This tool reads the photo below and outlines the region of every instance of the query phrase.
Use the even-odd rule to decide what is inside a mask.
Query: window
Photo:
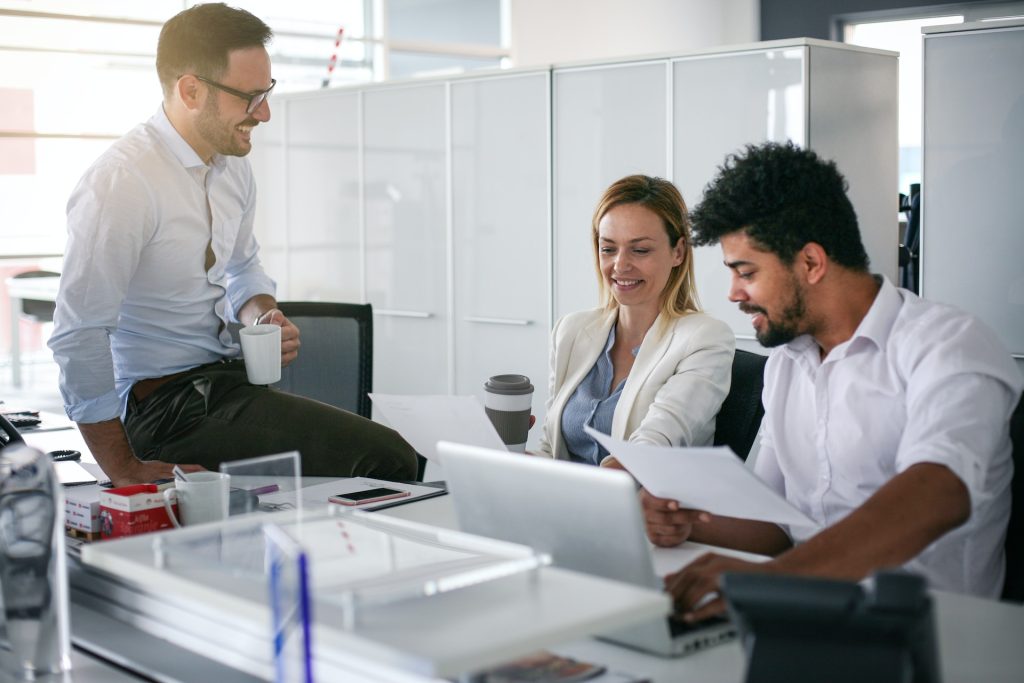
[[[921,28],[928,26],[1003,18],[1024,14],[1024,2],[994,2],[988,3],[954,4],[940,6],[938,10],[926,15],[919,10],[909,9],[847,15],[837,18],[836,24],[838,39],[851,44],[899,52],[899,108],[898,137],[900,150],[899,157],[899,191],[909,195],[911,183],[920,183],[922,163],[922,60],[923,46]]]
[[[61,255],[65,241],[64,206],[82,172],[111,142],[154,113],[162,95],[155,75],[155,48],[162,22],[195,1],[167,0],[0,0],[0,205],[4,206],[4,219],[0,224],[0,259],[31,255]],[[507,57],[507,0],[291,0],[234,0],[233,4],[255,13],[273,28],[276,36],[269,47],[278,93],[430,73],[502,66]]]
[[[921,176],[922,114],[922,27],[941,24],[962,23],[963,15],[946,15],[935,17],[856,23],[849,23],[844,26],[843,42],[869,47],[896,51],[900,53],[898,70],[899,86],[898,102],[899,112],[898,133],[899,149],[899,191],[909,195],[911,183],[920,183]]]

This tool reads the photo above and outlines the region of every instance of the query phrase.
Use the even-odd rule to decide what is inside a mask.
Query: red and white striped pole
[[[337,58],[344,31],[343,25],[338,30],[334,47],[334,51],[329,60],[327,71],[327,76],[323,79],[321,88],[324,88],[328,87],[333,71],[337,62]]]

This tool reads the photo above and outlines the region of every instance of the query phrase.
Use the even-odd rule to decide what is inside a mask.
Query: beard
[[[214,149],[216,153],[228,156],[246,156],[251,150],[251,145],[244,144],[236,138],[234,127],[221,120],[217,97],[207,97],[206,103],[197,120],[197,130],[202,139]],[[251,118],[237,125],[250,125],[254,126],[259,123]]]
[[[766,348],[772,348],[788,343],[803,333],[800,329],[800,324],[806,312],[806,307],[802,291],[796,282],[794,277],[793,297],[783,309],[777,320],[772,320],[765,309],[750,305],[739,305],[740,310],[747,314],[759,313],[763,316],[765,323],[763,328],[754,332],[759,343]]]

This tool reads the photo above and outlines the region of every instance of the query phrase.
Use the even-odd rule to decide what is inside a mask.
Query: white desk
[[[11,320],[11,361],[12,383],[14,388],[21,388],[20,335],[20,313],[22,309],[22,301],[27,299],[32,300],[56,301],[58,292],[60,277],[48,277],[22,278],[11,277],[5,281],[10,302]]]
[[[1024,649],[1021,645],[1024,634],[1024,606],[935,591],[941,670],[945,681],[983,681],[997,683],[1018,683],[1024,679]],[[743,679],[744,657],[739,643],[726,644],[684,658],[670,659],[649,655],[596,639],[587,639],[565,644],[551,643],[549,648],[562,654],[607,665],[610,669],[647,677],[655,683],[666,683],[684,680],[735,683]],[[122,657],[126,664],[136,657],[162,658],[170,654],[157,652],[144,653],[144,644],[129,645],[141,638],[136,629],[112,621],[99,628],[95,619],[107,619],[73,603],[72,632],[102,632],[111,644],[111,651],[103,654],[113,658]],[[378,514],[450,528],[457,528],[451,497],[444,496],[382,510]],[[85,447],[76,440],[77,432],[62,431],[30,436],[27,440],[38,447]],[[179,650],[168,665],[182,668],[167,680],[193,681],[202,659]],[[224,682],[254,680],[243,673],[226,671],[215,679]],[[679,550],[660,550],[655,550],[656,563],[682,555]],[[84,449],[82,459],[93,460]]]
[[[991,683],[1020,683],[1024,678],[1024,606],[936,591],[932,593],[936,604],[941,668],[944,681],[983,681]],[[552,645],[551,650],[583,660],[602,663],[611,669],[649,678],[654,683],[667,683],[681,681],[699,681],[703,683],[735,683],[743,679],[745,663],[743,652],[738,642],[718,646],[684,658],[662,658],[596,639],[587,639],[568,644]],[[450,495],[385,510],[378,513],[450,528],[458,528]],[[678,549],[654,549],[655,565],[661,569],[685,554]]]

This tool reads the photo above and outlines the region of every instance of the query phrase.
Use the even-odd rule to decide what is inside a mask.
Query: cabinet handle
[[[433,317],[433,314],[429,312],[397,310],[379,309],[374,309],[372,314],[390,317],[419,318],[424,319]]]
[[[530,320],[483,317],[468,317],[464,318],[465,322],[485,324],[512,325],[525,326],[534,323]]]

